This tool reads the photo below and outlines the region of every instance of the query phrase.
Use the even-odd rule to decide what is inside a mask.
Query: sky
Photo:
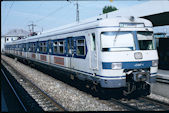
[[[3,35],[9,31],[13,29],[23,29],[28,31],[29,30],[28,25],[32,23],[32,22],[36,25],[35,27],[35,31],[38,32],[49,30],[57,27],[75,22],[76,22],[76,1],[70,1],[72,2],[64,1],[2,1],[1,4],[1,34]],[[146,2],[148,1],[143,0],[113,0],[113,3],[109,0],[99,0],[87,1],[83,0],[83,1],[79,0],[78,2],[79,6],[79,13],[80,21],[82,20],[102,14],[102,10],[104,6],[114,6],[118,9],[121,9]]]

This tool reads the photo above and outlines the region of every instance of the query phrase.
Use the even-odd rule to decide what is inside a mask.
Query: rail
[[[125,98],[119,99],[111,98],[109,101],[117,104],[130,111],[169,111],[169,104],[167,103],[156,100],[146,97],[138,97],[140,98],[132,99],[125,99],[127,98],[123,99]]]
[[[1,71],[3,75],[5,78],[5,79],[9,85],[15,95],[19,102],[25,112],[27,112],[27,110],[20,98],[12,85],[7,77],[7,76],[3,70],[1,68]]]
[[[14,72],[18,74],[16,75],[20,77],[18,78],[20,78],[24,81],[26,81],[29,86],[29,87],[33,87],[31,88],[35,90],[31,92],[33,96],[34,95],[40,95],[38,96],[42,99],[40,100],[38,101],[45,101],[43,106],[49,107],[47,108],[51,110],[49,111],[69,111],[61,105],[56,101],[55,100],[55,99],[48,95],[45,91],[40,88],[35,84],[31,81],[22,75],[23,74],[12,67],[6,62],[3,60],[4,63],[13,69]]]

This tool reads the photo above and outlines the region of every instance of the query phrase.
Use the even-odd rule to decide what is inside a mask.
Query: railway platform
[[[159,69],[157,74],[156,83],[153,83],[151,89],[152,93],[155,94],[159,95],[166,98],[169,98],[169,70],[163,70]]]
[[[157,77],[169,80],[169,70],[163,70],[159,69],[158,72],[158,73],[159,76]]]

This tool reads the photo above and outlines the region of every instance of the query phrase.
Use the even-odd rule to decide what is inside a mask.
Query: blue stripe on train
[[[152,66],[152,61],[142,61],[138,62],[121,62],[122,64],[122,69],[135,69],[148,68]],[[102,62],[102,68],[105,69],[112,69],[112,68],[111,64],[114,62]]]

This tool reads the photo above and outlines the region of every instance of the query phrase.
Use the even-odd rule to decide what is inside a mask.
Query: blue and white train
[[[155,46],[153,35],[152,23],[146,19],[130,17],[115,17],[113,18],[101,18],[91,21],[82,22],[63,27],[58,28],[40,35],[29,37],[24,39],[18,40],[5,44],[5,53],[24,59],[28,61],[34,62],[54,67],[57,69],[60,69],[70,75],[71,79],[77,78],[84,81],[89,82],[93,84],[93,86],[99,86],[102,88],[110,89],[117,88],[122,88],[125,94],[130,94],[130,93],[139,89],[149,93],[150,91],[150,83],[155,82],[155,80],[158,68],[158,57],[157,52]]]

